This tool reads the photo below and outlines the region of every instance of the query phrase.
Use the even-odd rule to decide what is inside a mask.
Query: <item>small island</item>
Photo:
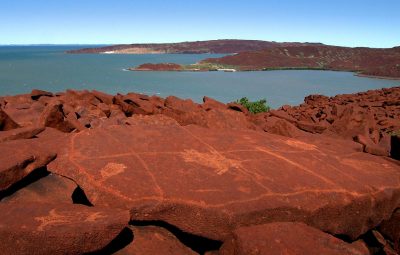
[[[235,66],[221,64],[205,63],[200,62],[200,63],[193,64],[187,65],[182,65],[174,63],[156,63],[158,64],[147,63],[140,65],[136,67],[127,68],[127,70],[132,71],[176,71],[197,72],[218,71],[231,72],[235,72],[237,71],[235,67]]]

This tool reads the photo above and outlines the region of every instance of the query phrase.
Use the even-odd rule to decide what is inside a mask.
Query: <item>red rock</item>
[[[365,244],[357,242],[350,244],[338,239],[333,236],[301,223],[278,222],[267,224],[240,228],[235,230],[231,239],[226,241],[220,251],[221,255],[235,254],[240,255],[266,254],[275,255],[288,254],[286,255],[297,254],[319,255],[321,254],[328,255],[340,255],[344,254],[363,255],[368,255],[369,252]]]
[[[357,135],[354,140],[359,143],[363,145],[363,151],[374,155],[383,156],[389,156],[389,152],[383,147],[381,147],[373,142],[370,138],[363,135]]]
[[[55,158],[56,154],[47,149],[36,140],[15,140],[17,141],[12,141],[0,143],[0,151],[2,152],[0,155],[0,191],[5,190],[22,179],[35,170],[44,167]]]
[[[165,108],[165,101],[164,99],[157,96],[154,96],[154,95],[150,97],[149,100],[155,107],[156,109],[161,110]]]
[[[0,131],[5,131],[17,128],[19,127],[19,125],[9,117],[7,113],[0,109]]]
[[[99,103],[97,106],[100,110],[104,112],[105,116],[108,117],[111,115],[111,107],[108,105],[104,103]]]
[[[344,111],[342,115],[339,119],[335,121],[330,129],[336,133],[346,138],[350,138],[354,137],[359,134],[369,134],[369,129],[374,129],[376,125],[372,114],[358,107],[349,107]]]
[[[96,90],[91,91],[92,94],[103,103],[109,105],[113,104],[113,96]]]
[[[381,223],[378,230],[394,243],[394,248],[399,254],[400,252],[400,209],[397,209],[390,218],[385,220]]]
[[[51,93],[46,91],[34,89],[31,93],[31,97],[33,100],[37,100],[41,97],[51,97],[55,96]]]
[[[123,96],[123,98],[124,102],[129,104],[132,105],[134,114],[141,114],[145,115],[152,114],[155,112],[154,105],[149,101],[149,97],[147,96],[142,95],[134,93],[128,93],[127,95]]]
[[[134,234],[134,238],[133,242],[123,249],[115,253],[117,255],[150,255],[148,254],[157,255],[169,255],[180,254],[184,255],[189,254],[197,254],[189,248],[180,243],[178,239],[172,234],[166,230],[162,228],[158,227],[149,226],[147,227],[131,227]]]
[[[246,119],[245,115],[241,113],[236,111],[228,110],[213,109],[206,112],[199,116],[196,116],[197,120],[192,124],[196,124],[200,126],[216,129],[255,129],[255,127]]]
[[[347,108],[343,105],[334,104],[332,107],[332,114],[336,116],[340,117],[342,116],[344,111]]]
[[[27,127],[18,128],[7,131],[0,131],[0,142],[8,141],[12,140],[25,139],[33,138],[34,137],[45,129],[46,128],[42,127],[29,126]]]
[[[184,231],[217,240],[223,240],[234,229],[240,226],[266,223],[276,221],[300,221],[327,232],[338,235],[346,235],[354,239],[387,218],[400,203],[400,175],[399,166],[382,158],[355,151],[355,143],[336,139],[306,142],[259,132],[227,129],[223,131],[203,128],[193,125],[185,126],[154,124],[150,125],[138,122],[135,126],[113,126],[73,134],[61,149],[57,159],[48,166],[54,172],[74,179],[84,190],[94,205],[105,205],[130,209],[132,220],[158,220],[167,222],[178,227]]]
[[[72,112],[68,114],[67,115],[65,121],[67,122],[67,126],[72,127],[78,131],[81,131],[86,129],[86,127],[76,118],[76,114]]]
[[[114,104],[120,106],[121,109],[127,117],[132,116],[134,112],[134,110],[133,106],[125,102],[124,103],[123,96],[119,94],[114,97],[113,102]]]
[[[171,118],[167,117],[163,115],[134,115],[131,117],[127,118],[126,122],[130,125],[136,125],[141,126],[145,125],[149,127],[156,126],[154,127],[161,126],[173,126],[178,127],[179,123],[175,120]]]
[[[400,100],[387,100],[389,101],[385,101],[383,102],[384,106],[400,106]]]
[[[80,118],[85,118],[89,120],[90,123],[93,119],[107,118],[107,116],[105,112],[97,106],[92,105],[88,105],[86,106],[78,106],[76,109],[76,113],[79,117]],[[101,103],[97,104],[100,105]]]
[[[48,105],[42,113],[38,121],[39,125],[43,125],[42,126],[55,128],[63,132],[69,132],[75,127],[73,127],[66,121],[65,121],[61,103],[56,103],[54,104]]]
[[[291,123],[283,119],[275,117],[268,117],[265,125],[264,130],[265,131],[269,133],[280,135],[293,138],[302,136],[304,133]]]
[[[0,209],[0,248],[3,254],[82,254],[82,253],[99,251],[111,242],[127,225],[129,218],[127,213],[123,211],[117,211],[113,209],[98,208],[88,207],[81,205],[50,203],[27,202],[23,203],[6,203],[0,202]]]
[[[0,235],[1,241],[0,248],[4,254],[81,254],[87,252],[96,252],[101,250],[113,240],[126,227],[129,220],[128,212],[114,209],[96,208],[72,204],[77,185],[68,178],[50,174],[27,185],[6,197],[0,201]]]
[[[77,187],[76,183],[71,180],[67,178],[52,174],[50,174],[26,186],[1,200],[1,203],[16,203],[23,204],[28,202],[47,203],[61,204],[64,203],[73,203],[72,195]],[[44,176],[47,172],[42,171],[41,175]]]
[[[165,99],[165,103],[164,103],[166,107],[174,110],[178,112],[190,112],[197,111],[201,110],[200,106],[196,104],[190,99],[188,99],[184,100],[173,96],[170,96]]]
[[[307,132],[314,133],[319,133],[319,134],[323,133],[326,129],[326,127],[324,126],[313,123],[306,122],[302,121],[297,121],[296,124],[297,127],[302,130]]]
[[[307,104],[311,105],[315,105],[326,104],[329,99],[329,97],[322,95],[310,95],[306,97],[305,96],[304,102]]]
[[[381,147],[375,144],[369,144],[365,146],[364,151],[373,155],[380,156],[389,156],[389,152],[383,147]]]
[[[295,123],[296,121],[297,120],[289,116],[286,112],[273,110],[270,110],[269,113],[270,115],[287,121],[291,123]]]
[[[249,114],[249,112],[247,108],[238,103],[232,102],[233,103],[228,103],[227,106],[229,109],[244,113],[245,114]]]
[[[227,109],[227,106],[224,104],[209,97],[205,96],[204,98],[203,96],[203,101],[202,108],[206,110],[207,111],[213,109]]]

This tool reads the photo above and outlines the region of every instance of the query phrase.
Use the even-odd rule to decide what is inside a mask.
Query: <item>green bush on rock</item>
[[[263,112],[266,112],[270,110],[270,108],[267,104],[267,103],[266,99],[262,99],[254,102],[250,101],[249,100],[247,97],[244,97],[239,100],[235,101],[238,103],[247,108],[251,113],[255,114]]]

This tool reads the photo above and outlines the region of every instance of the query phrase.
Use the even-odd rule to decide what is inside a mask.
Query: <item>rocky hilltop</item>
[[[244,52],[219,58],[209,58],[192,65],[181,65],[169,63],[163,63],[155,64],[147,63],[134,68],[128,69],[135,71],[211,71],[224,70],[247,71],[289,70],[325,70],[348,71],[354,72],[361,76],[368,76],[380,78],[400,79],[400,52],[398,48],[386,49],[356,48],[351,48],[328,46],[290,46],[286,47],[271,47],[261,50]]]
[[[134,93],[110,95],[97,91],[68,91],[55,94],[34,89],[31,94],[0,97],[0,238],[0,248],[4,254],[250,254],[395,254],[400,253],[400,162],[395,159],[399,153],[398,136],[388,134],[400,130],[400,88],[391,88],[348,95],[329,97],[314,95],[306,97],[304,103],[298,106],[288,106],[255,115],[237,103],[224,104],[207,97],[202,104],[173,97],[162,98]]]
[[[222,54],[226,54],[265,49],[269,47],[303,45],[321,45],[323,44],[305,43],[298,43],[294,42],[282,43],[268,41],[252,40],[230,40],[226,39],[224,40],[196,41],[194,42],[169,43],[149,44],[133,44],[117,45],[95,48],[89,48],[67,51],[67,53],[76,54],[97,53],[120,54],[164,54],[168,53],[177,54],[202,54],[207,53]]]
[[[315,69],[328,70],[351,71],[366,75],[382,77],[387,77],[400,78],[400,51],[398,47],[387,49],[359,48],[353,48],[329,46],[316,45],[314,46],[299,46],[277,47],[240,53],[232,56],[227,56],[220,58],[209,59],[203,60],[203,63],[213,63],[236,66],[239,70],[264,70],[287,69]]]

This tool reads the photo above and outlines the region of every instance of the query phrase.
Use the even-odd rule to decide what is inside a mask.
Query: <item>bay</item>
[[[57,92],[69,89],[94,89],[113,94],[119,93],[136,92],[164,97],[174,95],[183,98],[190,98],[200,103],[203,96],[208,96],[223,102],[230,102],[245,96],[253,100],[265,98],[273,108],[286,104],[294,105],[303,102],[304,97],[310,94],[320,94],[331,96],[338,94],[350,93],[386,87],[400,86],[400,80],[387,80],[359,77],[350,72],[303,70],[268,71],[258,72],[132,72],[124,69],[146,63],[156,63],[167,62],[183,64],[195,63],[206,58],[224,56],[219,54],[154,54],[132,55],[90,54],[65,54],[66,50],[79,48],[83,46],[0,46],[0,96],[28,93],[34,88]]]

